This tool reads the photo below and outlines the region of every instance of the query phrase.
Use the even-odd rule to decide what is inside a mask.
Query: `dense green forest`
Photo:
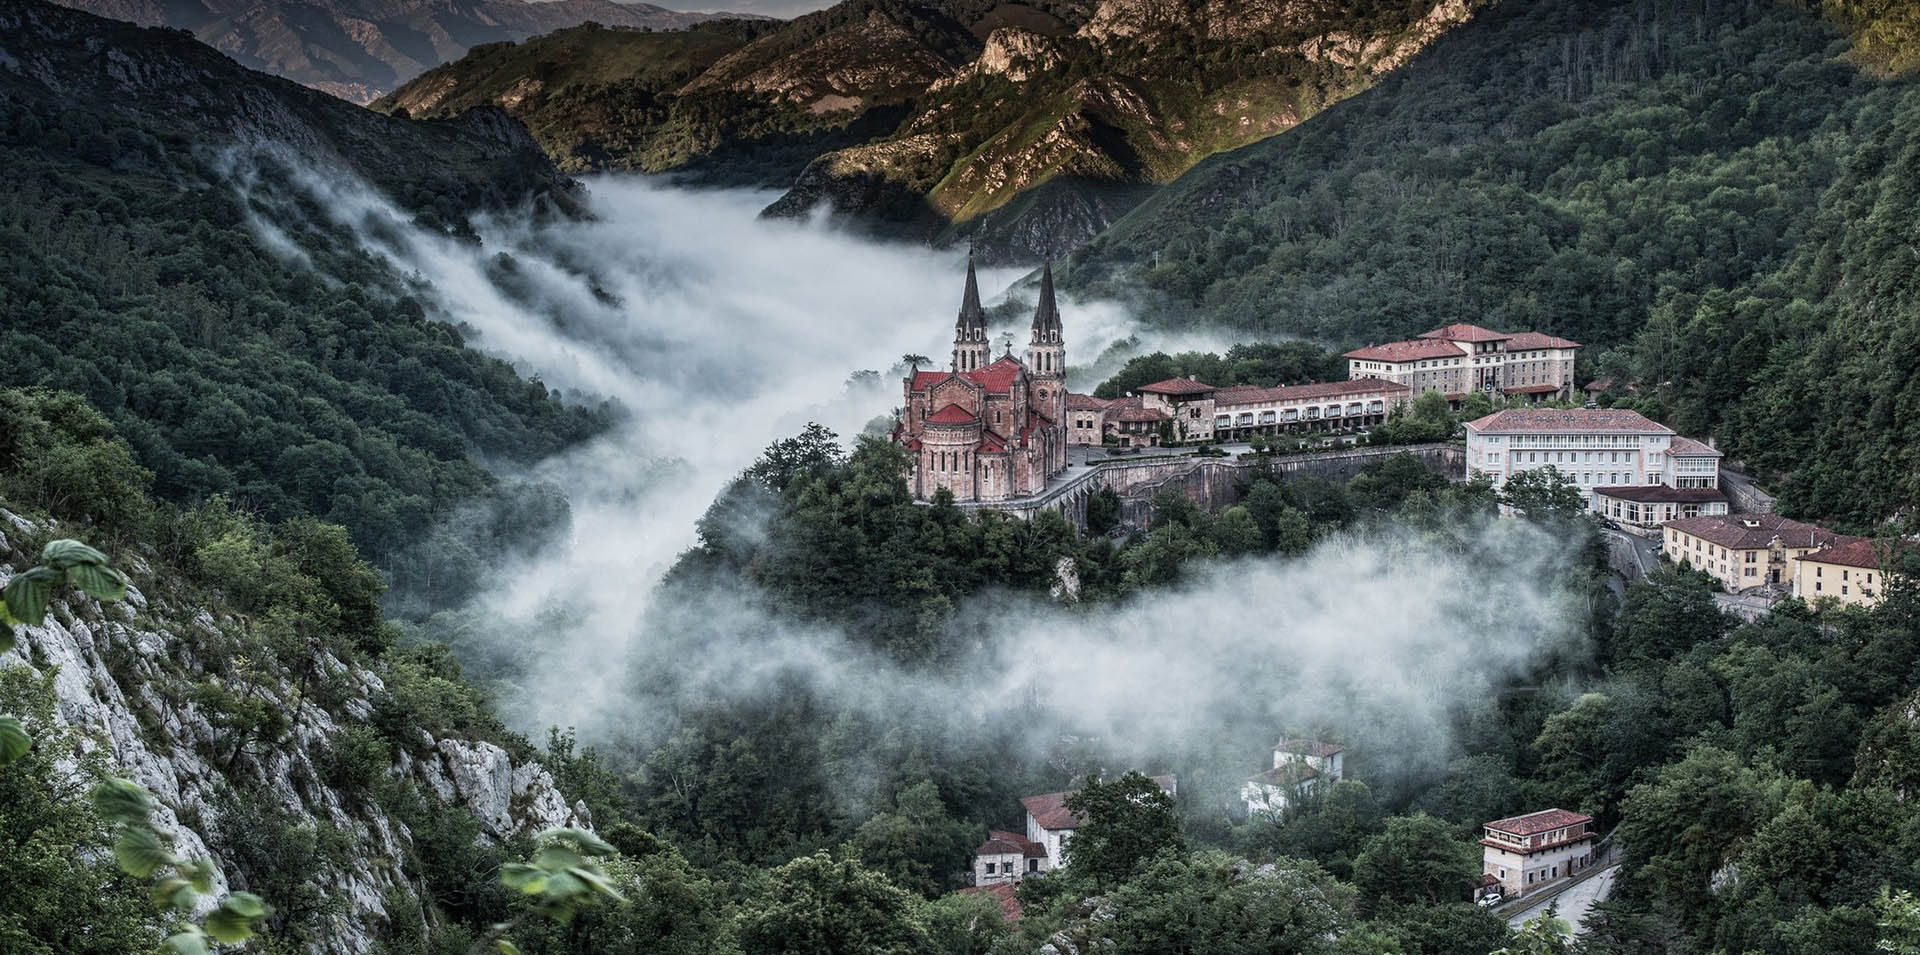
[[[0,384],[47,386],[83,395],[115,424],[163,499],[188,504],[219,495],[270,522],[306,515],[347,526],[361,551],[411,584],[399,553],[463,503],[498,499],[506,512],[554,516],[550,495],[535,489],[505,487],[475,460],[529,464],[600,431],[611,410],[561,402],[545,387],[466,347],[460,331],[438,319],[415,288],[314,210],[282,199],[290,170],[265,149],[249,158],[226,122],[253,109],[280,109],[317,152],[340,150],[335,171],[367,176],[439,232],[470,233],[465,216],[538,198],[570,208],[571,188],[525,139],[490,132],[484,115],[447,123],[413,123],[377,116],[288,83],[252,74],[188,40],[37,4],[43,15],[6,41],[10,54],[55,65],[64,87],[50,87],[14,72],[0,78],[0,157],[9,173],[8,200],[0,209]],[[113,43],[159,74],[178,73],[178,85],[123,91],[86,50],[86,36]],[[252,220],[277,218],[297,249],[269,245]],[[464,546],[485,555],[503,544],[482,533]],[[250,194],[235,188],[242,174],[255,177]],[[0,422],[0,446],[7,445],[12,422]],[[179,100],[204,104],[189,115]]]
[[[1911,304],[1911,269],[1900,265],[1904,225],[1916,218],[1908,144],[1920,90],[1847,56],[1881,63],[1906,16],[1891,6],[1829,4],[1839,22],[1860,31],[1862,47],[1807,9],[1769,0],[1515,0],[1494,6],[1374,87],[1290,133],[1208,161],[1074,256],[1067,283],[1084,291],[1125,293],[1144,284],[1162,321],[1212,323],[1243,332],[1308,335],[1343,348],[1396,338],[1452,321],[1553,332],[1587,344],[1580,376],[1636,383],[1639,406],[1686,433],[1717,433],[1731,452],[1779,483],[1789,510],[1866,527],[1916,501],[1920,463],[1903,410],[1919,400],[1909,373],[1920,324]]]

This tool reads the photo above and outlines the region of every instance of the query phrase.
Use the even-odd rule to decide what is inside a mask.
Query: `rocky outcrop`
[[[232,679],[213,673],[204,661],[240,645],[248,623],[234,616],[155,597],[137,585],[154,577],[146,566],[125,567],[136,582],[123,601],[105,605],[75,594],[56,599],[43,625],[19,628],[16,648],[0,657],[0,667],[23,666],[50,677],[57,703],[55,719],[83,736],[83,748],[103,750],[116,771],[147,788],[157,800],[156,823],[187,856],[223,858],[222,812],[237,785],[246,785],[248,800],[264,800],[302,824],[316,824],[340,833],[355,855],[350,863],[323,872],[320,888],[339,906],[315,951],[326,955],[369,952],[387,921],[390,900],[415,898],[416,888],[400,875],[412,838],[406,826],[374,806],[329,784],[327,766],[341,728],[367,722],[384,687],[379,677],[318,650],[302,666],[327,692],[301,692],[301,683],[286,672],[254,674],[247,688],[272,710],[284,714],[288,728],[279,738],[235,747],[210,711],[190,694],[194,686]],[[424,736],[411,755],[401,752],[388,774],[417,782],[422,794],[471,811],[490,838],[582,823],[540,764],[515,760],[492,742]],[[0,586],[31,561],[18,545],[36,534],[32,523],[0,509]],[[238,888],[223,870],[218,889]]]

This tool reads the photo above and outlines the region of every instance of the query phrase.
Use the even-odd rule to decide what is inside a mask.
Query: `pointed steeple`
[[[1055,294],[1050,261],[1044,264],[1038,301],[1032,324],[1033,336],[1032,341],[1036,343],[1058,344],[1061,339],[1061,324]]]
[[[969,250],[964,294],[956,325],[956,331],[962,333],[977,329],[984,334],[985,326],[984,312],[981,304],[976,271],[972,251]]]
[[[990,360],[990,350],[984,313],[981,303],[972,252],[969,251],[965,289],[956,324],[953,354],[952,370],[957,373],[965,373],[985,366]]]

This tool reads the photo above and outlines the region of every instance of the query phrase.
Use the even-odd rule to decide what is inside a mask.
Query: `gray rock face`
[[[54,601],[44,625],[19,629],[17,647],[0,657],[0,667],[23,666],[52,677],[58,722],[83,734],[86,748],[103,748],[120,773],[146,787],[157,801],[156,823],[186,856],[221,858],[220,799],[241,780],[300,822],[337,829],[357,853],[349,864],[321,875],[322,891],[342,903],[315,955],[367,953],[388,921],[387,901],[416,898],[416,887],[399,876],[412,839],[403,823],[325,783],[328,753],[340,728],[366,720],[383,685],[377,674],[349,667],[322,651],[312,671],[326,674],[333,690],[350,690],[333,709],[323,708],[286,680],[269,674],[253,689],[289,718],[285,738],[247,747],[225,760],[225,736],[187,694],[192,684],[218,680],[203,667],[201,655],[230,643],[249,626],[244,620],[195,607],[175,606],[134,588],[122,602],[106,605],[75,594]],[[491,837],[583,823],[539,763],[515,763],[503,748],[487,741],[423,738],[418,760],[403,753],[388,772],[418,781],[423,795],[471,810]],[[0,586],[32,562],[7,539],[32,530],[32,525],[0,509]],[[221,871],[215,895],[234,888]],[[145,568],[128,567],[139,578]]]

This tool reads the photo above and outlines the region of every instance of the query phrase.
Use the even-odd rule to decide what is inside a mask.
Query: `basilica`
[[[909,483],[917,499],[932,500],[941,488],[949,490],[956,502],[997,502],[1038,494],[1050,479],[1067,468],[1067,397],[1065,349],[1050,267],[1045,268],[1024,361],[1008,352],[993,360],[973,264],[969,262],[963,299],[957,321],[949,371],[915,371],[904,383],[905,406],[894,436],[914,457]]]

